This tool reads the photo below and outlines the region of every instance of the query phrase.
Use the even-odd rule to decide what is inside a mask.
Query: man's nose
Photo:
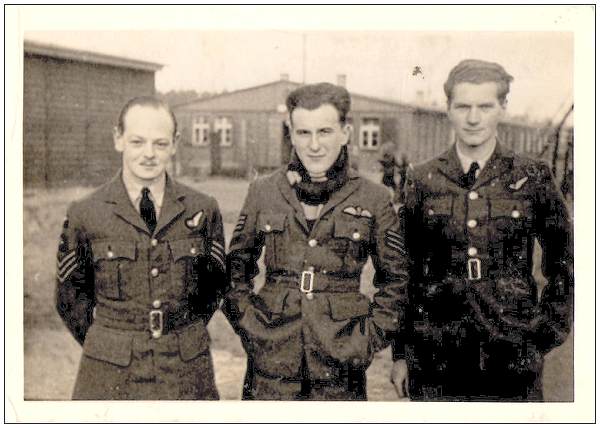
[[[155,151],[154,147],[152,143],[147,143],[144,148],[144,152],[143,153],[145,157],[149,158],[153,158],[155,155]]]
[[[467,122],[470,124],[475,124],[479,123],[480,119],[480,113],[478,109],[476,108],[470,108],[467,117]]]
[[[317,151],[320,149],[320,145],[318,133],[313,133],[311,137],[309,148],[313,151]]]

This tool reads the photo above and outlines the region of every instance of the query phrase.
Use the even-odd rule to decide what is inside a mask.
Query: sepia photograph
[[[594,183],[575,179],[594,174],[593,6],[442,6],[430,7],[288,6],[183,7],[99,6],[5,6],[7,27],[5,61],[14,56],[4,100],[15,120],[5,119],[6,167],[20,185],[10,191],[23,209],[14,219],[21,229],[22,252],[7,259],[6,323],[20,333],[5,331],[5,350],[6,392],[11,394],[9,420],[45,422],[125,421],[134,422],[545,422],[595,420]],[[491,18],[521,15],[512,23]],[[262,15],[253,24],[241,21],[252,15]],[[14,239],[6,222],[7,244]]]

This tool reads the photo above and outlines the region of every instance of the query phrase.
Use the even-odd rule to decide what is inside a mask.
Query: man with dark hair
[[[84,347],[72,398],[96,400],[218,399],[209,347],[210,340],[206,326],[217,307],[226,287],[224,241],[221,216],[215,199],[178,184],[165,171],[175,151],[178,137],[176,120],[168,105],[150,96],[131,99],[121,111],[114,132],[115,149],[122,154],[122,169],[111,181],[86,198],[70,205],[64,224],[58,251],[56,306],[58,311],[74,338]]]
[[[248,365],[243,394],[245,399],[295,400],[366,400],[366,371],[375,353],[387,346],[402,319],[402,305],[407,281],[403,234],[386,188],[359,177],[349,166],[347,146],[352,129],[345,121],[350,107],[350,96],[344,88],[325,83],[301,87],[290,93],[287,102],[292,143],[294,150],[290,163],[270,176],[259,179],[251,184],[231,241],[228,263],[234,288],[227,297],[224,310],[241,339],[248,356]],[[375,267],[374,285],[376,289],[373,301],[360,292],[360,275],[369,256]],[[261,290],[255,293],[253,282],[259,271],[256,264],[265,246],[266,281]]]
[[[407,248],[411,262],[407,320],[394,347],[392,381],[402,396],[403,381],[412,400],[543,400],[541,380],[544,354],[565,340],[571,329],[573,296],[573,246],[570,214],[545,162],[526,158],[504,148],[497,138],[497,127],[505,112],[511,76],[498,64],[477,60],[464,60],[452,70],[444,87],[448,100],[448,115],[456,136],[456,142],[447,152],[415,168],[409,168],[405,190],[405,204],[400,215],[405,221]],[[534,279],[534,244],[537,239],[542,248],[542,271],[548,282],[538,299],[538,285]]]

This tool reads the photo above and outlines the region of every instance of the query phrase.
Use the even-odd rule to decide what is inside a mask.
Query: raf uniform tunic
[[[461,187],[462,172],[455,146],[439,157],[409,171],[406,188],[406,205],[400,213],[406,222],[407,246],[412,263],[409,290],[409,320],[399,336],[403,339],[395,348],[395,359],[406,357],[409,369],[409,393],[412,399],[429,400],[538,400],[542,398],[541,377],[544,354],[564,341],[570,330],[572,318],[573,283],[573,255],[571,223],[566,205],[553,180],[548,167],[542,162],[519,156],[498,145],[471,189]],[[535,239],[540,243],[543,254],[541,271],[549,282],[539,294],[538,285],[533,276]]]
[[[403,237],[386,188],[359,177],[350,169],[349,179],[324,205],[313,227],[309,228],[303,210],[294,190],[282,169],[251,184],[231,241],[228,259],[234,288],[225,305],[230,320],[240,336],[249,358],[244,397],[258,399],[298,399],[301,379],[311,379],[312,389],[309,399],[364,399],[366,394],[343,382],[357,369],[363,376],[375,353],[389,344],[388,333],[394,333],[403,317],[402,307],[407,280]],[[374,284],[377,290],[372,301],[360,292],[360,275],[369,255],[375,267]],[[264,286],[256,295],[253,291],[253,279],[258,273],[257,260],[265,246],[266,281]]]
[[[64,225],[58,252],[57,310],[75,339],[84,347],[73,395],[73,399],[218,399],[209,349],[210,339],[205,327],[217,307],[225,284],[224,245],[222,222],[216,200],[178,184],[167,178],[162,208],[155,231],[151,233],[131,202],[120,175],[85,199],[70,205]]]

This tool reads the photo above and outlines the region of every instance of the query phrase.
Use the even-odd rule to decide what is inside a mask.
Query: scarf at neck
[[[295,150],[292,152],[292,156],[288,166],[288,178],[295,189],[299,201],[308,205],[317,205],[326,203],[329,199],[331,194],[338,190],[347,182],[349,165],[348,156],[347,145],[344,144],[337,159],[325,174],[326,181],[312,181],[308,172],[300,160]],[[294,179],[294,172],[298,174],[300,180]]]

